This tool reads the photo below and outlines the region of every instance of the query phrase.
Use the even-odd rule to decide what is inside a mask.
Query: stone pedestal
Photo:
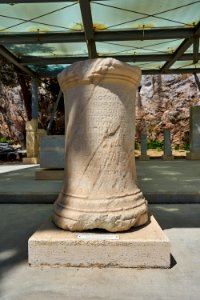
[[[38,138],[37,134],[38,128],[38,121],[35,119],[30,120],[32,121],[27,121],[26,124],[26,143],[27,157],[25,158],[23,158],[23,162],[27,164],[37,164],[38,162]]]
[[[54,206],[53,220],[57,226],[69,231],[81,231],[96,228],[101,228],[113,232],[128,230],[133,226],[139,226],[144,224],[148,221],[147,202],[135,182],[136,175],[134,153],[135,119],[135,94],[140,81],[141,73],[139,69],[111,58],[90,60],[76,63],[65,69],[58,77],[59,83],[64,94],[66,119],[67,120],[65,148],[65,172],[64,185]]]
[[[29,264],[32,266],[45,266],[43,265],[54,266],[83,267],[118,267],[141,268],[170,268],[170,242],[153,217],[151,217],[148,224],[138,230],[132,229],[127,232],[114,234],[96,231],[84,233],[76,233],[62,230],[56,227],[50,220],[43,225],[29,240],[28,246],[29,258]]]
[[[187,159],[196,160],[200,160],[200,106],[194,106],[190,108],[190,151],[187,155],[186,157]]]
[[[165,127],[163,131],[164,133],[164,155],[162,157],[163,160],[173,160],[174,158],[174,156],[172,154],[171,142],[171,138],[170,129],[166,128]]]
[[[141,156],[138,158],[141,160],[146,161],[150,159],[148,155],[147,154],[147,135],[144,133],[142,133],[141,136]]]

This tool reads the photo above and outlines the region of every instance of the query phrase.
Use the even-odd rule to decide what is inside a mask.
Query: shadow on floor
[[[177,228],[196,228],[200,227],[200,204],[167,204],[163,205],[157,204],[151,204],[150,206],[149,204],[149,209],[150,213],[154,216],[159,224],[164,231],[164,229]]]

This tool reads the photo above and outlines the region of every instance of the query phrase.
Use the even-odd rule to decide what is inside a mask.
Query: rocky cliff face
[[[136,139],[139,140],[141,132],[146,132],[149,139],[155,139],[162,140],[163,136],[162,132],[164,127],[171,128],[173,144],[179,145],[181,148],[189,139],[189,107],[195,105],[200,105],[200,93],[198,89],[193,75],[183,74],[181,75],[166,75],[142,76],[141,88],[137,95],[136,108],[137,119],[136,124]],[[5,85],[0,79],[0,137],[4,136],[9,137],[23,144],[25,140],[25,122],[27,119],[23,102],[23,97],[20,86],[15,82],[14,86]],[[54,98],[48,89],[46,89],[46,85],[42,83],[40,90],[40,113],[39,117],[41,127],[46,128],[47,123],[52,111]],[[56,134],[62,134],[64,125],[63,116],[56,121],[57,127]]]
[[[22,99],[21,90],[19,86],[14,87],[10,87],[6,86],[1,83],[0,84],[0,100],[1,98],[0,105],[0,137],[4,137],[12,139],[16,142],[20,142],[23,146],[25,139],[25,126],[26,116]]]
[[[137,102],[137,110],[136,137],[138,140],[141,132],[146,132],[149,139],[153,139],[163,140],[163,128],[170,128],[172,135],[173,144],[179,145],[181,148],[189,139],[189,107],[196,105],[200,105],[200,91],[199,91],[195,81],[194,75],[184,74],[178,75],[165,75],[143,76],[141,84],[141,88],[138,93]]]

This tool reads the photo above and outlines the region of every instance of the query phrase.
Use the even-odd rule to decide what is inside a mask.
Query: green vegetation
[[[139,150],[140,148],[139,142],[135,141],[135,150]]]
[[[190,150],[190,146],[189,143],[185,143],[183,148],[185,151],[189,151]]]
[[[160,151],[164,149],[164,143],[163,141],[155,140],[149,140],[147,143],[147,149],[157,149],[155,150]]]
[[[179,150],[180,148],[178,144],[176,144],[174,148],[175,150]]]
[[[186,143],[181,147],[179,146],[181,145],[176,144],[174,148],[176,150],[182,150],[189,151],[190,150],[190,146],[188,142]]]
[[[7,144],[12,145],[14,143],[13,140],[8,139],[4,137],[0,137],[0,143],[9,143]]]

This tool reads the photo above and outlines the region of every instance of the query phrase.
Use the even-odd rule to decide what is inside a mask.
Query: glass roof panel
[[[2,34],[2,45],[19,58],[23,56],[58,57],[63,56],[70,57],[88,57],[87,42],[57,43],[52,34],[46,35],[52,37],[42,40],[54,42],[56,43],[24,44],[7,44],[16,42],[16,38],[12,35],[16,33],[22,33],[24,38],[19,41],[22,36],[17,37],[19,43],[28,43],[31,41],[23,33],[40,32],[42,37],[46,33],[55,32],[60,32],[67,33],[62,40],[67,41],[69,32],[83,31],[83,23],[78,0],[76,1],[47,3],[3,4],[0,0],[0,34]],[[90,0],[93,24],[94,31],[106,30],[110,31],[112,36],[112,31],[138,29],[145,39],[145,32],[160,28],[176,28],[175,34],[173,30],[173,36],[182,37],[179,29],[194,27],[199,21],[200,1],[194,0],[175,0],[171,1],[161,0],[125,0],[108,0],[110,1]],[[150,55],[173,54],[185,39],[156,39],[162,37],[162,31],[156,31],[155,40],[112,41],[100,42],[95,42],[98,55],[103,56],[138,55]],[[64,65],[52,65],[45,66],[33,65],[28,66],[35,71],[54,74],[60,71]],[[159,70],[165,63],[164,61],[136,62],[143,70],[152,69]],[[176,68],[199,68],[199,64],[193,65],[193,61],[179,61],[172,65],[171,69]],[[92,30],[86,24],[86,37],[89,36],[93,40]],[[82,32],[80,35],[73,35],[73,41],[80,41],[84,35]],[[87,22],[88,17],[87,4],[82,12]],[[193,45],[192,45],[183,53],[193,53]],[[34,64],[34,59],[25,60],[23,61]],[[193,31],[189,30],[186,34],[193,35]],[[10,33],[10,39],[4,39],[3,35],[7,37]],[[64,60],[53,60],[53,62],[57,61],[64,62]],[[91,48],[95,48],[93,43]],[[103,36],[107,37],[106,32]],[[65,62],[72,61],[67,59]],[[148,57],[152,60],[154,57]],[[45,63],[44,59],[41,63]]]
[[[171,68],[172,69],[178,69],[191,68],[195,68],[193,69],[197,68],[200,68],[200,60],[197,64],[193,64],[193,61],[179,61],[175,62]]]
[[[133,63],[131,62],[127,64],[130,64],[132,66],[137,66],[141,68],[143,70],[157,70],[161,69],[161,68],[164,64],[165,62],[164,61],[160,62],[154,62],[148,61],[150,62],[137,62]]]
[[[78,56],[87,55],[87,48],[86,43],[51,43],[47,44],[27,44],[11,45],[7,46],[7,49],[16,55],[18,57],[31,55],[29,56]]]
[[[192,46],[191,46],[184,52],[187,53],[193,53],[193,43]]]
[[[57,74],[61,72],[65,67],[70,66],[66,64],[62,64],[64,65],[50,65],[42,66],[32,65],[28,65],[29,68],[35,72],[40,74],[42,76],[46,76],[44,77],[48,76],[52,77],[57,76]]]
[[[109,1],[100,1],[92,1],[91,4],[93,18],[93,22],[99,24],[103,24],[105,28],[121,29],[130,28],[136,28],[140,29],[147,28],[163,27],[186,26],[193,26],[199,21],[199,17],[200,5],[199,1],[183,0],[182,1],[176,0],[171,1],[161,0],[146,0],[134,1],[130,0],[126,1],[113,0]]]
[[[0,9],[0,32],[44,32],[53,31],[80,30],[81,28],[79,24],[81,23],[81,15],[79,6],[77,2],[67,2],[65,3],[41,3],[17,4],[13,5],[5,4],[1,4]]]
[[[111,55],[109,56],[115,55],[122,54],[120,55],[132,54],[132,55],[136,54],[140,55],[141,54],[169,54],[173,53],[183,40],[181,39],[177,39],[173,40],[157,40],[151,41],[153,40],[135,41],[123,41],[117,42],[119,41],[109,42],[96,42],[97,52],[101,55]]]

